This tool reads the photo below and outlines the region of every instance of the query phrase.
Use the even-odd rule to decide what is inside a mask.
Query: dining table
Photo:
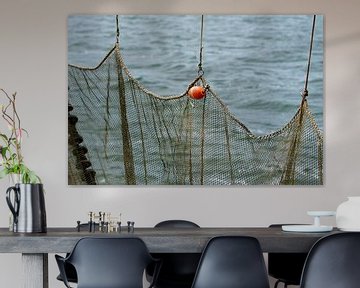
[[[62,227],[48,228],[46,233],[18,233],[12,232],[7,228],[0,228],[0,253],[22,253],[22,280],[24,288],[49,288],[48,273],[48,253],[66,253],[70,252],[78,240],[84,237],[137,237],[143,240],[151,253],[201,253],[209,239],[218,236],[230,235],[251,236],[257,238],[264,253],[274,252],[281,253],[301,253],[308,252],[316,241],[325,236],[339,232],[336,228],[330,232],[314,232],[310,233],[304,232],[286,232],[282,231],[281,227],[215,227],[193,228],[144,228],[136,227],[132,229],[125,227],[121,228],[119,231],[105,232],[94,229],[91,231],[84,229]]]

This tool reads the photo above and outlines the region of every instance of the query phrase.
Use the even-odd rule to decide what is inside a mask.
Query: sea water
[[[256,135],[263,135],[280,129],[292,118],[299,106],[306,72],[312,22],[312,15],[205,15],[203,37],[203,60],[202,64],[205,78],[211,87],[226,104],[233,115],[237,118]],[[160,95],[173,95],[183,93],[198,72],[201,26],[201,15],[119,15],[120,46],[124,60],[132,75],[141,82],[144,87]],[[68,64],[90,67],[96,67],[116,43],[116,24],[115,15],[73,15],[68,17]],[[323,16],[317,16],[314,43],[308,88],[309,92],[308,103],[319,127],[323,130]]]

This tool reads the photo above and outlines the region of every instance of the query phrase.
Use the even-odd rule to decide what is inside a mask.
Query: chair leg
[[[282,287],[287,288],[288,287],[287,283],[280,280],[277,280],[274,285],[274,288],[277,288],[279,284],[280,283],[284,283],[284,286]]]

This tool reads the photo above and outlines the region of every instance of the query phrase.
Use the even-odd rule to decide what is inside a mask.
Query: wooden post
[[[23,284],[22,288],[48,288],[48,254],[38,254],[22,253],[22,262]]]

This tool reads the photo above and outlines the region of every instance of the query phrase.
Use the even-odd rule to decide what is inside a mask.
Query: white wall
[[[249,0],[245,1],[231,0],[199,0],[195,1],[145,0],[138,1],[130,0],[105,1],[93,0],[0,0],[0,87],[10,92],[18,91],[18,103],[23,125],[31,134],[24,144],[24,153],[27,163],[41,176],[46,188],[48,226],[74,226],[78,219],[85,220],[88,210],[103,210],[123,213],[123,219],[136,221],[136,226],[151,226],[165,218],[185,218],[193,220],[203,226],[265,226],[277,222],[308,222],[312,220],[305,214],[307,210],[333,210],[349,195],[360,195],[357,184],[360,159],[359,146],[360,100],[359,93],[360,71],[360,22],[358,13],[360,6],[359,0],[314,0],[310,1],[296,0]],[[143,14],[203,13],[258,14],[264,13],[285,14],[311,14],[316,13],[325,15],[325,127],[325,185],[321,187],[164,187],[97,187],[83,188],[67,187],[67,16],[74,13]],[[20,256],[1,254],[0,259],[0,277],[3,287],[20,287]],[[0,202],[0,227],[8,225],[8,209],[5,203],[5,190],[8,185],[7,180],[1,180],[0,186],[3,196]],[[63,287],[53,279],[57,272],[52,254],[49,258],[50,266],[50,287]],[[327,223],[335,224],[333,219]]]

